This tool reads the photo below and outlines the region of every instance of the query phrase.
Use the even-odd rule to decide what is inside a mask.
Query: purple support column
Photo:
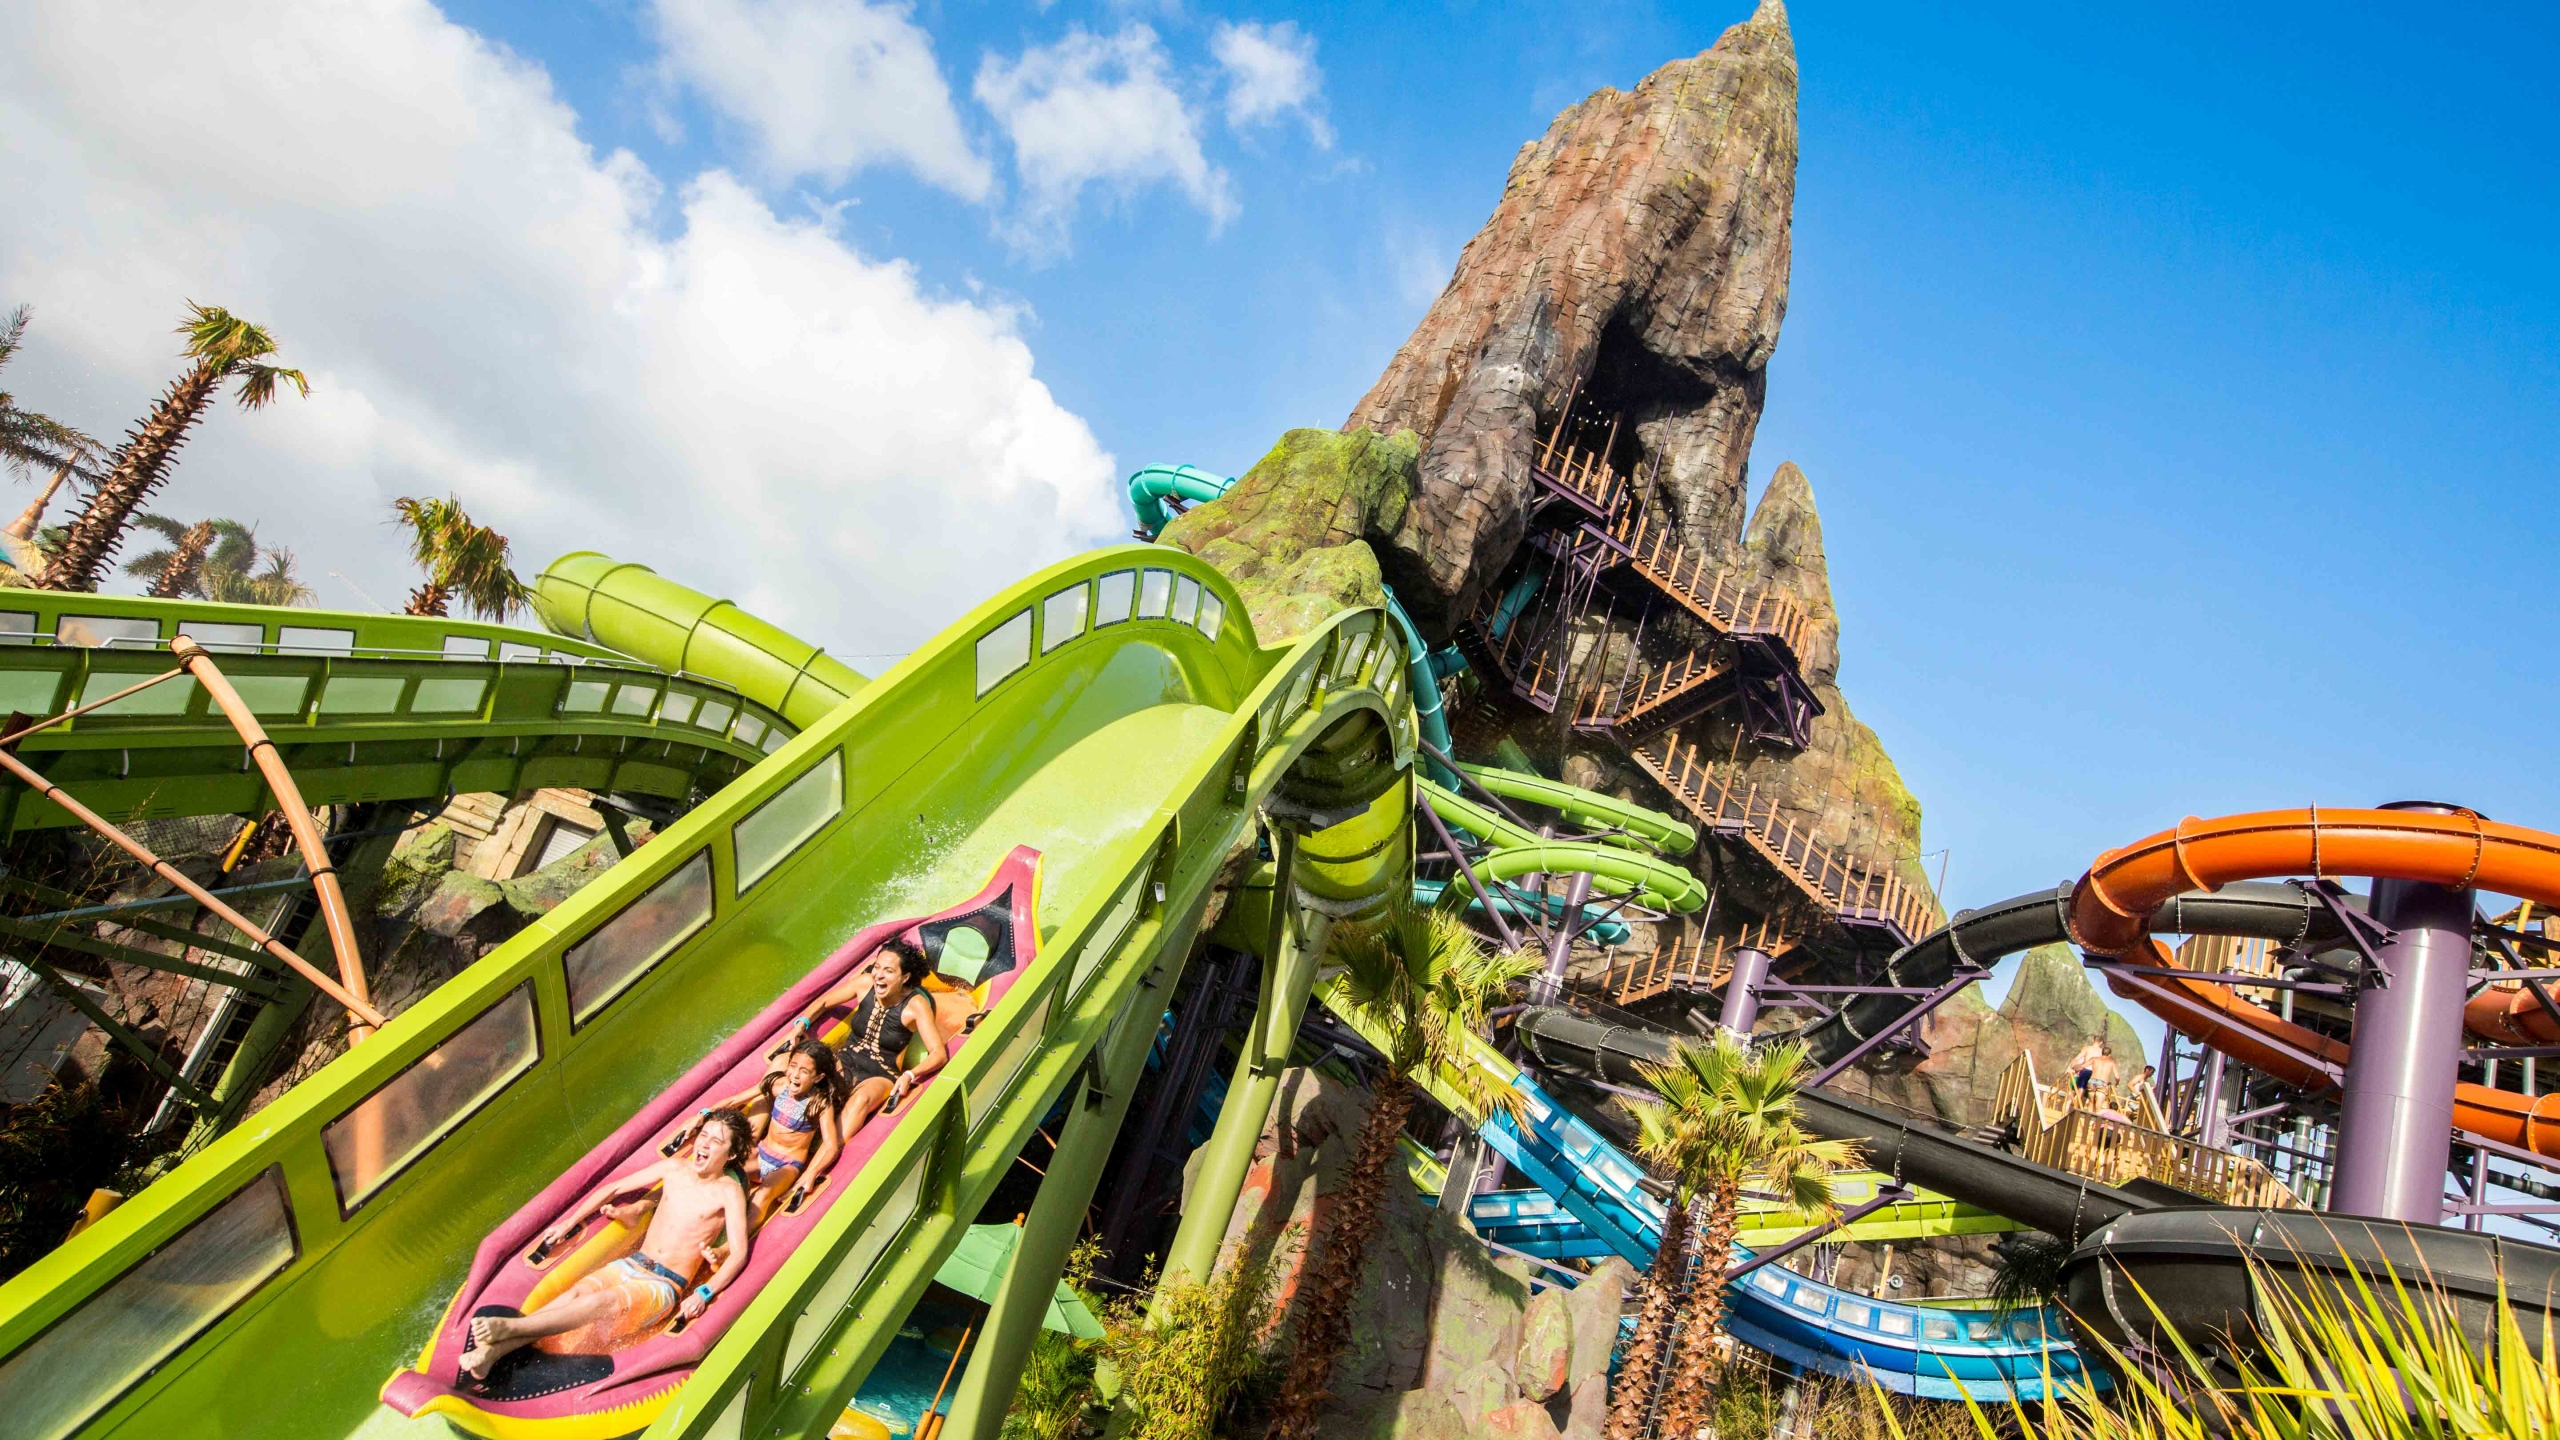
[[[1720,1027],[1747,1041],[1751,1035],[1759,1006],[1759,991],[1766,981],[1771,963],[1771,956],[1762,950],[1747,947],[1735,950],[1719,1021]]]
[[[2433,1225],[2441,1223],[2450,1140],[2471,955],[2472,891],[2377,877],[2368,908],[2373,920],[2398,934],[2378,951],[2384,975],[2356,995],[2351,1058],[2344,1079],[2333,1211]],[[2412,802],[2383,807],[2456,814],[2452,807]]]
[[[2198,1136],[2200,1143],[2209,1148],[2222,1148],[2224,1144],[2222,1087],[2225,1075],[2226,1057],[2219,1050],[2209,1050],[2203,1062],[2198,1109]]]
[[[1592,878],[1587,871],[1574,875],[1568,886],[1562,917],[1552,933],[1546,967],[1532,988],[1533,1002],[1540,1004],[1552,1004],[1561,992],[1573,940],[1582,928],[1584,908],[1591,892]]]

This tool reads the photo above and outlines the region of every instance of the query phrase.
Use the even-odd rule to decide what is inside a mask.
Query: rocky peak
[[[1533,449],[1569,404],[1624,418],[1619,468],[1648,471],[1653,499],[1699,547],[1729,555],[1740,545],[1747,458],[1787,297],[1796,146],[1796,62],[1783,3],[1765,1],[1702,54],[1663,66],[1627,93],[1605,88],[1560,114],[1543,137],[1520,150],[1495,213],[1463,251],[1453,278],[1344,426],[1386,433],[1409,428],[1424,438],[1416,502],[1391,537],[1388,573],[1428,624],[1460,613],[1505,565],[1526,531]]]
[[[1759,586],[1792,598],[1812,622],[1813,632],[1800,659],[1806,680],[1819,687],[1835,684],[1839,667],[1839,622],[1829,583],[1822,527],[1810,481],[1792,460],[1779,465],[1752,514],[1743,543],[1742,560]]]

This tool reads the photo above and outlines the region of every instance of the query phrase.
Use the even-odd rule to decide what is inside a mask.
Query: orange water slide
[[[2181,821],[2176,827],[2102,855],[2074,887],[2069,918],[2072,938],[2086,950],[2161,970],[2158,977],[2110,975],[2111,988],[2181,1030],[2286,1083],[2320,1088],[2346,1063],[2348,1047],[2278,1017],[2218,984],[2185,977],[2146,931],[2151,915],[2172,896],[2244,880],[2298,875],[2387,877],[2491,891],[2560,906],[2560,836],[2485,820],[2473,813],[2313,808]],[[2560,1158],[2560,1093],[2531,1098],[2467,1082],[2457,1086],[2455,1124],[2485,1137]],[[2484,1035],[2541,1044],[2560,1033],[2528,993],[2491,990],[2471,1001],[2465,1020]]]

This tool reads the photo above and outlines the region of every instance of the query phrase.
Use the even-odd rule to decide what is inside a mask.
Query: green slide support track
[[[1489,886],[1527,873],[1591,873],[1595,891],[1606,895],[1640,894],[1641,902],[1658,909],[1690,913],[1705,905],[1704,884],[1695,874],[1634,848],[1546,839],[1481,804],[1424,780],[1417,780],[1422,800],[1444,821],[1496,846],[1492,857],[1475,865],[1479,877]],[[1634,831],[1645,815],[1667,826],[1675,824],[1656,813],[1573,787],[1540,780],[1550,797],[1519,796],[1538,804],[1571,806],[1570,812],[1590,822]],[[1444,892],[1443,904],[1462,903],[1467,896],[1461,883]]]
[[[1413,714],[1382,610],[1348,610],[1285,647],[1259,647],[1232,587],[1205,563],[1158,547],[1126,546],[1078,557],[1011,586],[826,714],[576,895],[0,1290],[0,1384],[20,1430],[46,1436],[446,1434],[378,1406],[383,1381],[417,1355],[484,1235],[861,926],[964,898],[1015,845],[1044,853],[1040,956],[646,1432],[657,1439],[825,1434],[1041,1117],[1072,1083],[1114,1091],[1135,1030],[1152,1034],[1222,868],[1269,810],[1302,853],[1278,909],[1284,928],[1376,908],[1409,884]],[[673,739],[650,707],[624,712],[621,685],[677,690],[694,683],[547,640],[576,664],[521,657],[371,657],[367,617],[326,617],[359,631],[343,654],[274,656],[320,694],[292,712],[317,732],[313,763],[370,743],[327,705],[327,686],[369,664],[557,669],[563,708],[524,729],[566,726],[626,767]],[[334,1161],[393,1079],[463,1063],[494,1066],[485,1085],[450,1087],[368,1194],[345,1196]],[[721,676],[785,724],[823,667],[787,650],[764,676]],[[462,739],[414,713],[414,686],[457,671],[398,672],[399,699],[366,723],[423,731],[380,743],[426,747]],[[204,728],[186,743],[221,762],[194,772],[207,785],[239,763],[238,747]],[[1016,1251],[1023,1284],[1063,1251],[1045,1231]],[[638,614],[588,623],[636,649],[651,649]],[[594,662],[604,708],[566,706]],[[262,626],[317,620],[308,612],[254,612]],[[1009,1394],[1011,1377],[992,1370],[974,1389]],[[129,601],[161,630],[177,611]],[[1043,1198],[1044,1223],[1083,1208]],[[48,597],[115,614],[100,596]],[[678,661],[704,670],[699,632]],[[203,790],[206,809],[249,803]]]
[[[807,723],[719,678],[671,675],[599,645],[534,631],[445,619],[241,606],[28,590],[0,593],[0,709],[38,718],[101,698],[173,668],[167,641],[184,631],[206,646],[277,745],[312,805],[566,786],[678,798],[719,789],[780,748]],[[265,811],[273,802],[233,729],[193,678],[181,676],[21,741],[17,754],[110,820]],[[57,805],[14,785],[0,793],[0,834],[77,823]]]
[[[1546,778],[1509,769],[1460,763],[1456,768],[1489,791],[1504,798],[1551,808],[1593,829],[1623,831],[1624,836],[1611,836],[1613,843],[1640,844],[1660,853],[1687,854],[1696,846],[1695,828],[1657,811]]]

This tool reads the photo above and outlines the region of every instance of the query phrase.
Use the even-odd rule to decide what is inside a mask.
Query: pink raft
[[[748,1265],[696,1321],[668,1322],[604,1354],[564,1354],[529,1346],[504,1358],[485,1382],[471,1382],[457,1373],[469,1318],[486,1313],[526,1314],[638,1245],[639,1231],[597,1218],[547,1257],[532,1253],[541,1233],[605,1177],[632,1174],[659,1160],[662,1147],[708,1103],[757,1085],[797,1014],[899,932],[917,940],[938,966],[929,987],[955,1055],[968,1039],[963,1026],[998,1003],[1036,956],[1040,854],[1017,846],[977,896],[925,919],[885,922],[862,930],[487,1237],[417,1367],[396,1373],[381,1392],[384,1403],[407,1416],[441,1415],[464,1430],[502,1440],[604,1440],[644,1429],[877,1150],[938,1076],[917,1085],[895,1113],[876,1116],[851,1138],[816,1192],[795,1212],[777,1209],[755,1230]],[[821,1015],[819,1035],[840,1041],[845,1016]]]

